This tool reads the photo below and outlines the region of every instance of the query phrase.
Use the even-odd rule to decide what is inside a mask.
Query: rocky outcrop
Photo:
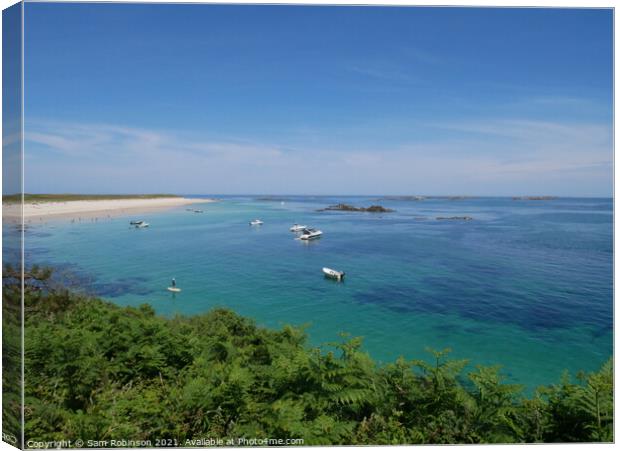
[[[340,203],[342,204],[333,205],[317,211],[337,211],[360,212],[385,213],[389,212],[393,212],[394,210],[383,207],[379,205],[373,205],[367,208],[363,207],[357,207],[350,205]]]

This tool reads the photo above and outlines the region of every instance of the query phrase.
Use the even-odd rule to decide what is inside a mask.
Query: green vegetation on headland
[[[150,306],[122,307],[53,285],[49,271],[33,267],[27,272],[25,299],[25,403],[25,440],[140,440],[173,439],[178,446],[189,446],[188,440],[204,438],[236,439],[240,438],[303,439],[305,445],[334,444],[503,443],[613,441],[613,372],[611,359],[597,373],[579,374],[574,382],[567,374],[558,384],[539,388],[531,398],[524,397],[519,386],[504,383],[498,367],[483,367],[464,375],[465,360],[447,360],[446,351],[434,352],[433,362],[400,360],[380,367],[361,349],[361,339],[355,338],[317,348],[308,347],[304,331],[290,326],[277,331],[256,326],[253,321],[221,308],[199,316],[167,318],[157,316]],[[19,283],[16,272],[6,266],[3,273],[4,303],[19,303]],[[19,340],[19,330],[7,315],[4,326]],[[5,339],[4,347],[13,345]],[[6,422],[5,430],[14,423]]]
[[[47,202],[62,202],[88,200],[108,200],[131,199],[151,199],[181,197],[181,196],[173,194],[32,194],[24,193],[24,203]],[[3,195],[3,203],[21,203],[21,194],[12,194],[10,195]]]

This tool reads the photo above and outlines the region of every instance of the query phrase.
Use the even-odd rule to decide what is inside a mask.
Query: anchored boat
[[[264,222],[259,219],[256,219],[252,221],[251,220],[249,224],[253,226],[258,225],[262,225],[263,223]]]
[[[320,238],[323,232],[320,230],[312,228],[304,228],[301,235],[299,238],[302,240],[310,240]]]
[[[294,224],[289,230],[292,232],[304,232],[302,231],[308,227],[305,225]]]
[[[343,280],[344,276],[345,276],[345,272],[332,269],[331,268],[323,267],[322,270],[326,277],[327,277],[338,280],[339,281]]]

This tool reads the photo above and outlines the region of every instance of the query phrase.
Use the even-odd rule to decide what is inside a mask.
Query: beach
[[[71,219],[75,220],[143,213],[170,208],[199,203],[206,203],[215,202],[215,199],[172,197],[164,197],[160,198],[143,198],[92,200],[80,200],[60,202],[35,202],[25,203],[23,207],[24,221],[42,221],[48,219]],[[4,220],[13,221],[19,220],[21,204],[17,203],[3,205],[3,214]]]

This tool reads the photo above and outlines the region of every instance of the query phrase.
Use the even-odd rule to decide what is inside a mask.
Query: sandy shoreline
[[[49,219],[68,219],[77,220],[109,217],[114,216],[144,213],[152,211],[192,204],[215,202],[214,199],[196,199],[177,197],[167,198],[91,200],[81,200],[61,202],[33,202],[24,204],[24,222],[41,221]],[[3,221],[18,222],[20,217],[20,204],[3,205]]]

